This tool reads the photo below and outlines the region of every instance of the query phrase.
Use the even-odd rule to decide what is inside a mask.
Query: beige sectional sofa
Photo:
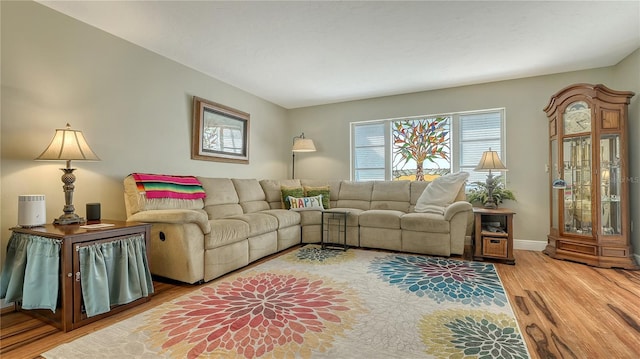
[[[365,182],[314,180],[268,180],[197,177],[206,193],[205,199],[146,198],[145,193],[139,190],[131,175],[124,179],[125,202],[128,221],[152,223],[149,253],[151,272],[155,275],[189,283],[208,281],[269,255],[302,243],[319,243],[321,239],[321,210],[298,211],[283,209],[281,187],[330,187],[330,211],[347,211],[347,245],[355,247],[365,247],[444,256],[464,254],[465,237],[470,235],[473,218],[471,205],[465,201],[464,185],[450,205],[427,213],[414,213],[416,203],[430,182],[390,181],[373,181]]]

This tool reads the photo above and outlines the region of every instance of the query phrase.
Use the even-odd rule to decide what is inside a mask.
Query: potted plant
[[[489,189],[486,182],[476,181],[471,184],[473,187],[467,195],[467,201],[473,204],[478,203],[485,205],[489,199]],[[494,178],[492,196],[493,202],[497,205],[501,204],[505,200],[516,200],[515,196],[512,191],[505,188],[504,185],[502,176]]]

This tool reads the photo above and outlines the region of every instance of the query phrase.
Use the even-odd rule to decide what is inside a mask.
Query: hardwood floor
[[[539,252],[516,251],[517,264],[513,267],[506,265],[497,265],[498,271],[508,295],[531,354],[532,358],[640,358],[640,271],[598,268],[566,261],[555,260]]]
[[[523,333],[532,358],[599,358],[634,359],[640,357],[640,271],[634,271],[596,268],[570,262],[554,260],[539,252],[515,250],[516,265],[497,264],[497,268]],[[161,303],[178,297],[195,288],[195,286],[174,283],[154,282],[156,292],[150,301],[139,306],[105,319],[66,333],[23,313],[11,312],[0,315],[1,336],[0,355],[3,359],[16,358],[39,358],[40,354],[64,342],[68,342],[151,308]]]
[[[164,302],[178,297],[195,288],[195,286],[176,283],[170,283],[154,281],[154,294],[150,301],[115,315],[79,328],[66,333],[49,324],[34,318],[22,312],[3,312],[0,316],[0,359],[18,359],[41,358],[39,355],[63,343],[72,341],[84,335],[91,333],[149,309]]]

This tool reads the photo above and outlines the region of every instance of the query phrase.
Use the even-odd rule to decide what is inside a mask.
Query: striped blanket
[[[193,199],[201,199],[207,196],[199,180],[192,176],[176,176],[151,174],[133,173],[132,175],[140,192],[145,192],[147,199],[158,198]]]

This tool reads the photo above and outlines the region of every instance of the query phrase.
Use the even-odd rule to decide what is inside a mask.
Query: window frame
[[[478,115],[489,113],[498,112],[500,117],[500,146],[499,155],[503,162],[506,162],[505,147],[506,149],[506,109],[504,108],[495,108],[447,113],[393,118],[363,121],[358,121],[350,122],[350,179],[353,181],[358,181],[357,171],[362,169],[355,168],[355,158],[356,150],[364,146],[356,147],[356,141],[355,134],[357,126],[365,125],[380,124],[384,124],[384,152],[385,156],[384,163],[384,180],[392,180],[393,166],[392,161],[391,124],[395,121],[412,120],[424,118],[447,117],[451,117],[450,133],[451,145],[451,153],[450,160],[452,173],[459,172],[461,165],[462,144],[470,141],[462,141],[461,124],[461,116]],[[496,172],[495,176],[505,175],[505,172]],[[465,170],[469,171],[469,167],[465,166]],[[366,179],[360,181],[366,181]]]

